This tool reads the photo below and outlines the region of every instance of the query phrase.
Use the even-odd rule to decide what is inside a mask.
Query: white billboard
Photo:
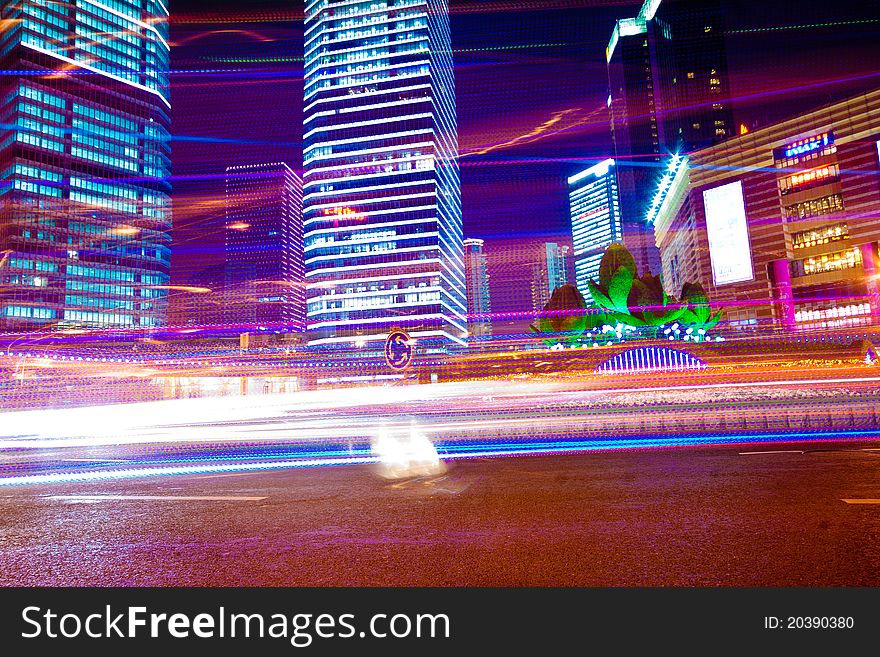
[[[708,241],[714,281],[716,285],[720,285],[753,280],[754,276],[747,224],[743,191],[741,180],[703,191]]]

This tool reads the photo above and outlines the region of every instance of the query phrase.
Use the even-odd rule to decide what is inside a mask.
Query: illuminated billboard
[[[833,131],[827,131],[786,145],[783,147],[775,150],[774,155],[776,160],[780,160],[786,158],[795,158],[800,159],[802,155],[807,155],[824,149],[834,144],[834,135]]]
[[[743,190],[741,180],[703,191],[708,243],[714,281],[716,285],[720,285],[753,280],[754,276],[746,218]]]

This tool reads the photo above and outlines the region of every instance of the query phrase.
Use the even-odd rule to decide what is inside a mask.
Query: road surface
[[[821,445],[816,443],[635,450],[542,456],[466,459],[450,463],[446,474],[416,479],[386,481],[369,465],[160,477],[0,488],[0,585],[190,586],[405,585],[619,586],[880,586],[880,446],[876,441]]]

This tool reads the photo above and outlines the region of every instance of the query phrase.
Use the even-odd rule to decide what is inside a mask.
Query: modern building
[[[717,143],[733,135],[733,118],[730,104],[723,16],[719,0],[646,0],[637,16],[617,21],[606,51],[609,83],[608,102],[616,160],[624,243],[634,255],[640,271],[646,268],[656,273],[659,268],[659,259],[646,215],[668,157]]]
[[[487,260],[484,248],[484,240],[471,238],[464,240],[464,256],[467,292],[467,305],[469,344],[479,344],[492,335],[490,293]]]
[[[229,167],[226,171],[226,208],[224,286],[224,322],[228,324],[250,324],[269,325],[285,332],[302,332],[305,328],[305,280],[303,259],[302,182],[295,172],[283,162]]]
[[[73,0],[64,3],[41,0],[2,0],[0,12],[4,28],[0,40],[0,162],[0,327],[9,331],[72,327],[150,328],[166,324],[171,225],[170,176],[168,11],[161,0]]]
[[[880,89],[789,119],[692,153],[674,175],[655,222],[657,244],[661,254],[664,283],[676,295],[685,282],[700,282],[713,300],[725,308],[725,318],[737,326],[774,325],[786,329],[815,329],[868,324],[880,318],[880,304],[877,293],[877,245],[880,238]]]
[[[308,0],[305,12],[304,207],[307,319],[312,346],[358,344],[375,351],[395,326],[407,330],[421,353],[450,351],[466,345],[467,319],[454,82],[447,0]]]
[[[538,256],[538,262],[534,265],[531,286],[533,311],[541,311],[549,301],[555,289],[569,283],[568,262],[570,255],[570,250],[568,246],[548,242],[541,245]]]
[[[606,249],[611,243],[623,240],[616,161],[609,158],[569,178],[569,201],[572,230],[575,285],[585,298],[589,298],[588,280],[598,280],[600,261]]]

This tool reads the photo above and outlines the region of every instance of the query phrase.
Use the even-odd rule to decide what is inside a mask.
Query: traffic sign
[[[384,353],[386,362],[390,368],[396,371],[404,371],[411,365],[414,355],[414,342],[406,332],[401,329],[393,329],[386,340],[384,349]]]

